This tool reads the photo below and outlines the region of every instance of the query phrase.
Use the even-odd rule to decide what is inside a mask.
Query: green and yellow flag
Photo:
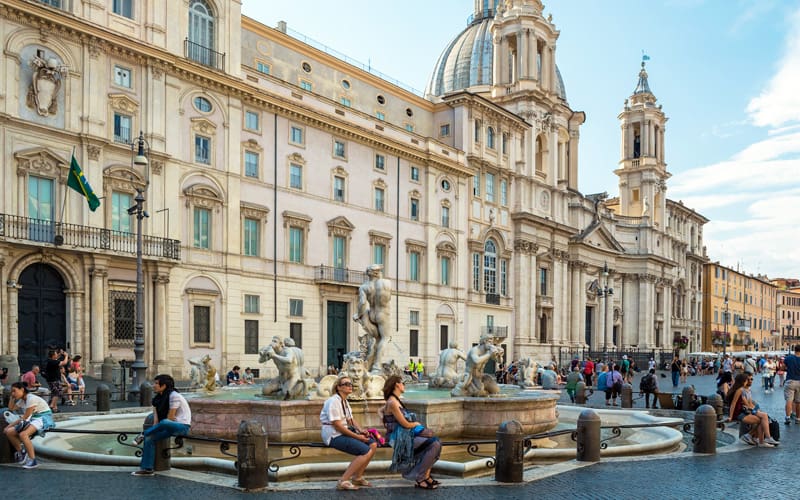
[[[86,198],[90,211],[95,211],[100,205],[100,201],[94,192],[92,188],[86,179],[78,162],[73,153],[71,160],[69,177],[67,184],[68,186],[79,193]]]

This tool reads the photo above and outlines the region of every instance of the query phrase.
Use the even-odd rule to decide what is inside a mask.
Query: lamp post
[[[144,286],[142,248],[143,244],[142,237],[142,220],[150,215],[144,210],[143,205],[145,200],[144,193],[149,183],[148,159],[149,145],[140,130],[139,137],[131,144],[132,170],[141,176],[140,182],[132,181],[137,193],[135,199],[136,204],[128,209],[128,215],[135,215],[137,222],[136,259],[136,289],[135,308],[134,353],[135,359],[131,366],[134,370],[131,394],[130,398],[134,400],[138,398],[139,385],[145,381],[147,365],[144,360]]]
[[[603,281],[604,283],[598,287],[597,294],[599,298],[604,299],[603,308],[603,349],[605,353],[609,347],[608,330],[609,317],[608,298],[609,296],[613,295],[613,288],[608,287],[609,268],[605,262],[602,273]]]
[[[724,312],[724,322],[723,345],[723,357],[726,353],[727,341],[727,336],[728,314],[728,310],[729,304],[727,295],[725,295],[724,300],[725,311]]]

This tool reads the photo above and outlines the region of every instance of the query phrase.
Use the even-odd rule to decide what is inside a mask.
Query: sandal
[[[336,490],[359,490],[358,486],[356,486],[350,481],[346,481],[348,480],[342,481],[341,480],[337,482]]]
[[[442,484],[442,483],[431,476],[428,477],[428,478],[432,483],[433,484],[437,486]]]
[[[432,490],[437,489],[439,485],[435,483],[431,476],[421,481],[417,481],[415,484],[415,488],[428,489]]]
[[[368,480],[362,477],[363,478],[356,478],[351,481],[352,484],[361,487],[371,487],[372,485]]]

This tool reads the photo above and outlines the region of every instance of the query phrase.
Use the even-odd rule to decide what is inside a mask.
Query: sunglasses
[[[344,383],[340,383],[339,386],[352,387],[353,384],[350,382],[346,382]]]

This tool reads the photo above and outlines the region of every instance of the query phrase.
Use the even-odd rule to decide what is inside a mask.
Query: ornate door
[[[19,364],[22,372],[28,371],[33,364],[39,364],[43,370],[49,349],[58,347],[69,348],[66,344],[66,301],[64,292],[65,284],[60,274],[51,266],[39,263],[31,265],[21,273],[18,282],[21,287],[19,292],[18,313],[19,321],[18,326]]]

